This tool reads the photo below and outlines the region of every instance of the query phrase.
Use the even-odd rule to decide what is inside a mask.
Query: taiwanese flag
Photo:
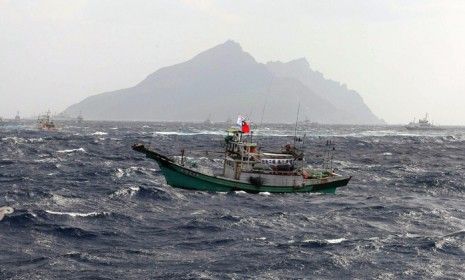
[[[243,121],[242,124],[242,133],[249,133],[250,131],[250,127],[249,123],[248,123],[245,121]]]

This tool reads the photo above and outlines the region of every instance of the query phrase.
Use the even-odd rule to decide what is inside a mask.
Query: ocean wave
[[[446,251],[449,253],[461,254],[465,256],[465,247],[462,245],[465,244],[465,229],[463,229],[458,231],[442,236],[435,241],[435,247],[438,249]]]
[[[98,135],[102,136],[105,135],[109,135],[107,134],[109,133],[105,132],[98,131],[91,134],[92,135]]]
[[[56,152],[58,153],[70,153],[81,152],[85,153],[86,152],[84,148],[80,147],[82,148],[72,149],[60,150]]]
[[[17,226],[20,227],[29,227],[34,225],[38,223],[37,215],[33,213],[26,210],[20,210],[16,209],[14,213],[10,215],[5,216],[2,222],[7,222],[11,225]]]
[[[98,237],[98,234],[92,231],[86,230],[78,227],[66,226],[55,226],[51,229],[46,230],[46,231],[66,237],[79,238],[89,239]]]
[[[111,194],[110,193],[110,198],[111,197],[130,196],[131,197],[140,191],[140,188],[136,186],[131,186],[129,187],[120,189],[116,191]]]
[[[125,174],[125,173],[121,168],[117,168],[116,173],[115,171],[115,176],[118,178],[120,178],[124,176]]]
[[[224,151],[221,126],[181,125],[154,123],[88,122],[85,127],[64,124],[60,133],[49,134],[31,129],[0,130],[0,205],[12,205],[16,211],[0,221],[0,257],[3,261],[0,270],[0,278],[31,278],[57,279],[72,275],[93,279],[106,275],[109,279],[158,277],[178,278],[205,273],[213,278],[251,278],[279,279],[288,277],[291,270],[293,278],[349,278],[372,279],[383,278],[386,271],[393,274],[385,278],[460,279],[463,273],[465,230],[465,212],[463,206],[465,192],[464,145],[465,128],[445,133],[453,136],[421,134],[406,136],[395,135],[396,127],[322,127],[308,130],[313,134],[306,138],[303,146],[308,163],[315,167],[322,166],[325,140],[332,139],[336,144],[333,164],[341,173],[354,176],[348,186],[337,190],[336,194],[247,194],[243,192],[213,193],[178,189],[168,186],[157,164],[132,150],[134,142],[149,142],[168,155],[179,155],[181,149],[189,149],[187,155],[200,165],[215,169],[222,166],[223,156],[209,151]],[[254,135],[264,149],[280,150],[284,142],[293,140],[277,136],[294,135],[293,127],[269,125]],[[188,136],[152,135],[153,131],[209,134]],[[111,136],[89,135],[97,131],[108,132]],[[356,138],[357,132],[366,134]]]
[[[234,193],[240,195],[247,194],[247,192],[240,190],[242,191],[234,191]]]
[[[336,239],[325,239],[325,241],[329,244],[338,244],[343,242],[347,240],[348,239],[342,238],[338,238]]]
[[[14,209],[12,207],[6,206],[2,206],[4,207],[0,207],[0,222],[5,216],[10,215],[13,213],[14,213]]]
[[[222,131],[205,131],[191,132],[187,132],[169,131],[155,131],[157,132],[153,132],[153,134],[158,135],[171,135],[186,136],[205,135],[223,135],[226,133]]]
[[[8,159],[0,159],[0,165],[11,165],[16,163],[17,162],[16,160]]]
[[[4,142],[11,142],[16,144],[23,143],[40,143],[45,141],[44,139],[40,137],[38,138],[27,138],[27,139],[19,137],[13,136],[11,137],[5,137],[0,139]]]
[[[110,213],[108,212],[91,212],[87,213],[71,212],[63,212],[47,210],[43,210],[47,213],[54,215],[64,215],[69,216],[74,218],[77,217],[101,217],[110,215]]]
[[[16,144],[19,143],[23,143],[27,141],[23,138],[18,137],[14,136],[11,137],[5,137],[1,139],[4,142],[12,142]]]
[[[221,226],[219,226],[215,224],[205,220],[201,219],[194,219],[182,225],[176,226],[175,227],[176,230],[181,232],[186,231],[200,231],[209,233],[214,232],[218,232],[222,230]]]
[[[169,201],[174,199],[170,194],[170,193],[163,189],[159,188],[155,188],[139,187],[139,189],[136,193],[138,197],[146,199],[151,199],[165,201]]]

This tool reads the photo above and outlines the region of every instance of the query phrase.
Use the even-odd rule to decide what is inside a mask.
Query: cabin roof
[[[293,158],[293,156],[289,154],[275,153],[269,153],[265,152],[261,154],[267,157],[278,158]]]
[[[253,147],[257,147],[257,143],[245,142],[234,142],[239,146]]]
[[[231,133],[235,133],[237,132],[242,133],[241,129],[240,129],[236,127],[231,127],[227,129],[226,132]]]

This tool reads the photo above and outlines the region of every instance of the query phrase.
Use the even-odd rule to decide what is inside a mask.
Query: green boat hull
[[[289,193],[306,192],[335,193],[337,187],[346,186],[351,178],[342,176],[336,180],[326,181],[322,180],[316,184],[307,184],[303,186],[277,186],[261,185],[259,186],[221,177],[204,174],[177,164],[173,162],[164,156],[147,149],[141,145],[132,147],[133,149],[144,154],[157,162],[163,175],[170,186],[178,188],[202,191],[220,192],[243,191],[253,193],[265,192],[274,193]]]

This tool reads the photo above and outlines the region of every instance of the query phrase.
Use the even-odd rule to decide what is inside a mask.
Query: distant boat
[[[352,177],[339,175],[329,167],[322,170],[303,168],[304,155],[301,150],[290,144],[285,145],[282,151],[274,153],[261,152],[256,143],[251,142],[244,134],[250,132],[248,123],[246,129],[234,128],[228,129],[225,139],[225,153],[222,173],[217,174],[209,173],[201,169],[197,169],[196,165],[190,166],[184,159],[184,153],[182,149],[180,162],[146,147],[142,144],[136,144],[132,146],[133,150],[144,154],[149,158],[156,161],[168,184],[174,187],[194,190],[220,192],[241,191],[253,193],[265,192],[276,193],[317,192],[328,193],[335,193],[336,188],[346,186]]]
[[[14,122],[20,122],[21,120],[19,113],[19,110],[16,115],[14,120],[16,121]]]
[[[44,130],[56,130],[56,127],[53,121],[51,120],[50,111],[49,111],[44,115],[42,115],[38,117],[37,124],[39,129]]]
[[[415,121],[415,119],[407,125],[405,127],[406,129],[411,130],[425,130],[423,131],[432,130],[444,130],[444,128],[437,126],[433,125],[429,120],[429,116],[427,113],[424,118],[418,120],[418,122]]]
[[[300,124],[306,126],[319,126],[319,123],[317,122],[313,122],[308,118],[306,116],[305,120],[301,121]]]
[[[210,114],[208,117],[203,123],[209,125],[213,124],[210,118]]]
[[[77,116],[77,120],[76,118],[78,124],[80,124],[84,121],[81,111],[80,111],[79,115]]]

